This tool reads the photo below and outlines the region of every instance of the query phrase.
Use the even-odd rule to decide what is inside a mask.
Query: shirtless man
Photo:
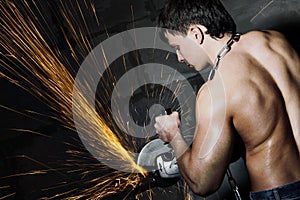
[[[171,144],[175,152],[181,174],[188,184],[193,192],[203,196],[210,194],[218,189],[221,183],[232,156],[235,142],[235,133],[240,136],[245,150],[244,157],[251,184],[251,199],[258,199],[300,199],[300,158],[299,154],[300,144],[300,60],[297,54],[287,42],[283,35],[274,31],[252,31],[242,35],[231,44],[231,50],[216,64],[216,57],[220,51],[235,34],[236,26],[228,13],[219,0],[169,0],[159,18],[160,26],[169,29],[164,34],[169,44],[175,48],[179,63],[183,62],[197,70],[201,70],[204,66],[203,61],[207,62],[218,67],[214,77],[202,86],[197,95],[196,102],[196,128],[192,148],[187,145],[181,134],[179,117],[177,111],[169,115],[156,117],[155,129],[162,140]]]

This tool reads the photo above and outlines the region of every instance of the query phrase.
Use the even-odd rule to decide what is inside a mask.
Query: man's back
[[[242,36],[240,41],[232,47],[232,51],[227,54],[223,59],[219,69],[223,77],[228,105],[227,111],[232,118],[232,122],[235,129],[241,137],[245,145],[246,152],[245,159],[253,191],[264,190],[269,189],[295,181],[300,180],[300,160],[299,156],[300,142],[300,64],[298,56],[293,49],[291,49],[280,34],[276,32],[261,32],[255,31]]]

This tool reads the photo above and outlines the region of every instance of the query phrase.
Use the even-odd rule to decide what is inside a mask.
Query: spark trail
[[[0,75],[37,97],[47,104],[52,110],[60,114],[52,117],[59,121],[63,126],[75,132],[72,116],[72,94],[75,72],[68,62],[57,49],[51,48],[45,38],[45,32],[41,31],[42,23],[47,23],[42,14],[44,12],[37,6],[35,1],[30,2],[26,1],[20,1],[17,6],[14,1],[1,1],[0,8],[2,12],[1,17],[1,44],[3,51],[1,49],[1,55],[6,59],[1,59],[1,70]],[[99,155],[108,157],[122,159],[128,169],[132,171],[130,175],[117,171],[90,181],[90,183],[97,183],[92,187],[83,191],[82,195],[75,196],[74,199],[86,196],[92,196],[92,198],[104,197],[111,194],[125,190],[129,186],[134,188],[141,178],[140,174],[147,174],[141,167],[137,166],[133,157],[128,152],[124,144],[102,118],[96,113],[95,109],[90,107],[82,95],[82,101],[77,105],[73,105],[81,108],[76,110],[80,113],[74,113],[79,116],[86,126],[89,136],[111,151],[108,152],[101,149],[97,149]],[[83,54],[91,50],[87,37],[82,36],[83,30],[88,28],[86,22],[83,27],[77,22],[72,20],[71,11],[66,8],[62,1],[60,4],[60,11],[67,23],[70,31],[79,45],[80,52]],[[75,60],[79,60],[76,56],[75,51],[67,37],[65,37],[70,49],[74,56]],[[109,168],[103,165],[97,165],[96,168],[104,170]],[[77,1],[72,6],[82,11]],[[32,8],[33,3],[35,9],[42,15],[36,15]],[[67,191],[66,193],[56,195],[56,197],[67,194],[73,191]],[[101,111],[102,107],[101,102],[97,102]],[[118,185],[115,184],[115,180],[120,180]],[[99,126],[101,129],[101,134],[99,134]],[[70,151],[71,155],[77,153]],[[96,118],[90,116],[97,116]]]
[[[90,106],[85,99],[85,94],[81,94],[81,99],[75,105],[72,101],[72,95],[76,72],[75,68],[59,49],[57,42],[51,40],[53,36],[44,8],[39,1],[18,1],[8,0],[0,2],[1,16],[1,43],[2,47],[0,65],[1,63],[0,75],[16,85],[27,91],[47,104],[54,112],[52,118],[56,120],[64,127],[76,133],[73,120],[73,114],[79,116],[88,138],[95,140],[104,148],[95,150],[98,155],[111,159],[122,160],[125,168],[132,173],[111,170],[108,166],[99,163],[93,164],[87,162],[93,159],[83,151],[70,149],[66,153],[70,154],[72,158],[61,168],[70,172],[79,170],[83,177],[101,171],[109,171],[111,172],[85,182],[92,187],[85,189],[72,189],[55,195],[49,198],[58,198],[68,196],[68,199],[90,199],[103,198],[124,191],[134,189],[148,173],[135,163],[135,159],[130,152],[137,150],[136,141],[128,136],[117,133],[119,129],[115,127],[109,115],[110,111],[104,106],[102,101],[97,100],[98,111]],[[73,59],[76,63],[78,68],[82,59],[92,50],[91,37],[86,33],[90,33],[89,26],[90,19],[86,19],[83,9],[89,9],[94,16],[89,16],[95,20],[98,26],[106,26],[97,18],[94,4],[85,0],[80,3],[76,1],[70,1],[67,7],[65,1],[60,0],[51,11],[61,18],[61,31]],[[14,176],[21,176],[44,173],[55,171],[59,172],[61,169],[54,169],[32,158],[24,156],[23,157],[45,168],[41,170],[35,170],[22,174],[17,174]],[[62,183],[52,188],[44,188],[45,192],[54,188],[64,187],[70,183]],[[161,97],[162,92],[148,93],[148,97]],[[105,101],[109,101],[109,91],[103,91],[107,95],[102,95]],[[73,15],[74,10],[79,11],[80,21]],[[113,73],[108,69],[109,79],[115,80]],[[126,71],[126,60],[123,56],[123,66]],[[104,82],[104,87],[108,86],[111,82]],[[73,113],[72,106],[76,108],[77,113]],[[75,158],[79,158],[86,161],[80,162]],[[151,190],[147,195],[151,199]],[[14,192],[6,196],[14,196]],[[66,31],[62,26],[68,26]],[[131,5],[131,11],[134,16],[133,9]],[[30,132],[28,129],[22,132]],[[76,42],[76,49],[73,47]],[[68,143],[69,147],[73,145]],[[105,27],[105,32],[108,33]],[[41,133],[34,133],[40,135]]]
[[[253,22],[262,12],[274,2],[273,0],[269,1],[255,16],[250,19],[250,22]]]

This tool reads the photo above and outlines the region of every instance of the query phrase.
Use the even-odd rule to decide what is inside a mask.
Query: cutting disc
[[[137,163],[140,167],[141,166],[149,171],[153,171],[158,170],[158,167],[156,163],[156,158],[160,155],[171,151],[172,149],[170,145],[166,143],[159,139],[155,139],[151,141],[144,146],[139,154],[137,161]]]

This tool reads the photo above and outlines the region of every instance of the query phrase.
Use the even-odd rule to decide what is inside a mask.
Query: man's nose
[[[179,62],[184,62],[185,59],[184,58],[178,49],[177,51],[176,49],[177,58]]]

